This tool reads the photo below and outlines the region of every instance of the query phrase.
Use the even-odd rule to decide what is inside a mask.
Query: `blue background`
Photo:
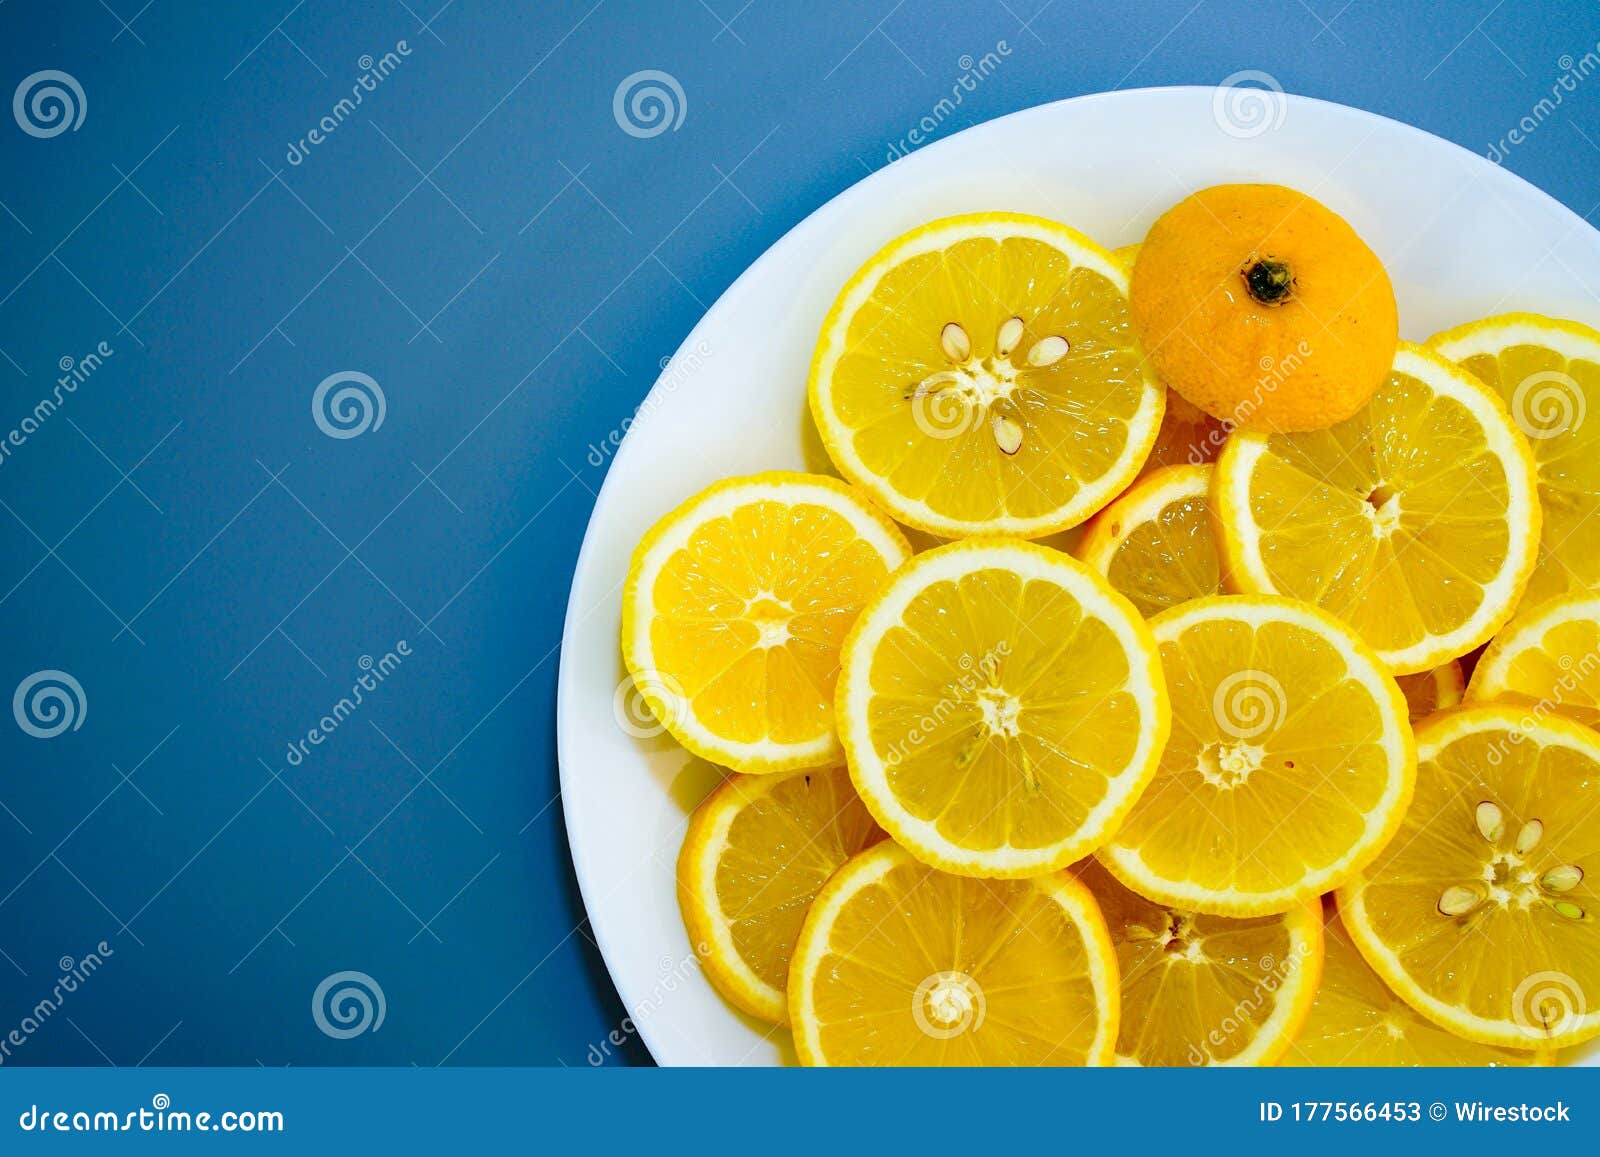
[[[590,450],[630,413],[683,336],[734,277],[806,213],[876,168],[976,59],[1005,42],[1010,54],[928,137],[1077,93],[1269,73],[1285,89],[1375,110],[1487,153],[1600,38],[1593,2],[1216,1],[1093,5],[1071,0],[556,2],[278,0],[226,5],[133,0],[11,0],[0,4],[0,97],[44,68],[70,72],[87,97],[80,128],[41,140],[0,110],[0,434],[19,425],[61,372],[105,341],[115,352],[0,464],[0,702],[36,670],[69,671],[84,689],[81,727],[37,740],[0,711],[0,1033],[51,992],[60,962],[107,942],[114,955],[7,1064],[557,1064],[648,1060],[637,1040],[602,1044],[624,1017],[587,931],[562,832],[553,731],[558,646],[567,585],[606,459]],[[1600,205],[1600,78],[1590,77],[1505,162],[1591,220]],[[370,973],[387,997],[382,1030],[339,1041],[317,1030],[308,1005],[319,980],[343,969]],[[372,375],[387,402],[383,424],[348,440],[324,436],[310,412],[317,383],[347,369]],[[612,111],[618,84],[645,68],[671,73],[684,93],[682,124],[647,139],[624,133]],[[324,743],[291,765],[287,748],[347,694],[361,667],[406,640],[411,654]],[[363,55],[381,56],[404,39],[410,55],[297,165],[286,154],[354,85]]]

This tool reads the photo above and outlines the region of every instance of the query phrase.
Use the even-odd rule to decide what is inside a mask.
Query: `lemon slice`
[[[1146,618],[1196,598],[1220,593],[1219,564],[1208,497],[1212,470],[1203,466],[1170,466],[1147,475],[1091,521],[1075,551],[1077,557],[1103,576]]]
[[[1167,393],[1166,410],[1155,442],[1143,468],[1143,474],[1147,476],[1157,470],[1168,466],[1195,466],[1212,462],[1226,443],[1229,427],[1169,389]]]
[[[1539,717],[1554,711],[1592,727],[1600,727],[1600,594],[1554,599],[1519,615],[1493,642],[1480,659],[1465,697],[1471,702],[1503,699],[1525,705]]]
[[[1489,638],[1513,612],[1535,562],[1540,520],[1531,452],[1499,398],[1462,369],[1421,347],[1401,345],[1389,379],[1357,415],[1324,431],[1287,435],[1235,432],[1219,459],[1213,497],[1221,528],[1226,580],[1233,589],[1282,594],[1316,604],[1350,624],[1397,674],[1427,670],[1469,651]]]
[[[622,642],[624,657],[638,695],[665,729],[694,754],[739,771],[758,773],[835,763],[841,755],[831,708],[840,644],[863,604],[911,551],[898,529],[848,486],[824,476],[776,472],[722,481],[699,493],[657,522],[633,554],[623,593]]]
[[[1415,723],[1438,711],[1455,707],[1462,702],[1465,683],[1464,673],[1459,660],[1452,660],[1448,663],[1429,671],[1399,676],[1397,682],[1406,700],[1410,719]]]
[[[1496,391],[1510,409],[1514,421],[1529,440],[1538,471],[1538,493],[1544,516],[1538,563],[1528,585],[1527,597],[1536,602],[1600,588],[1600,332],[1577,323],[1530,314],[1509,314],[1478,321],[1434,336],[1427,344],[1446,357],[1458,362]]]
[[[1104,249],[1063,224],[1015,213],[981,213],[936,220],[893,240],[868,261],[844,287],[824,323],[809,377],[810,406],[823,441],[836,466],[901,521],[947,539],[986,531],[1035,538],[1074,526],[1106,504],[1133,479],[1148,454],[1162,419],[1165,392],[1146,372],[1129,323],[1126,270]]]
[[[788,996],[798,1056],[807,1065],[1097,1065],[1111,1062],[1118,1031],[1117,963],[1101,913],[1085,887],[1067,871],[1023,881],[977,880],[951,875],[920,863],[901,847],[886,841],[851,860],[823,887],[803,925],[790,970]]]
[[[880,824],[925,863],[967,875],[1019,877],[1053,871],[1089,853],[1109,836],[1151,776],[1170,724],[1166,694],[1150,631],[1126,600],[1080,563],[1055,550],[1017,540],[989,539],[951,544],[920,555],[900,570],[863,612],[844,647],[836,702],[840,731],[856,788]]]
[[[1400,823],[1415,780],[1414,746],[1403,697],[1370,650],[1349,629],[1316,608],[1271,596],[1227,596],[1191,601],[1151,622],[1172,702],[1173,727],[1156,776],[1099,858],[1125,884],[1148,898],[1182,909],[1238,918],[1290,910],[1341,883],[1377,854]]]
[[[1502,1048],[1469,1041],[1430,1022],[1395,995],[1357,952],[1339,918],[1329,909],[1325,929],[1325,951],[1321,979],[1310,1014],[1278,1063],[1288,1066],[1342,1067],[1416,1067],[1521,1066],[1550,1063],[1549,1054]]]
[[[1202,915],[1157,904],[1127,890],[1091,858],[1075,870],[1099,903],[1117,955],[1122,1011],[1116,1063],[1145,1066],[1266,1065],[1282,1055],[1310,1011],[1321,971],[1323,931],[1320,903],[1313,899],[1280,914],[1238,919]]]
[[[1560,1048],[1600,1036],[1600,813],[1600,735],[1558,716],[1536,720],[1514,705],[1483,705],[1435,716],[1418,729],[1419,769],[1415,800],[1392,843],[1337,895],[1341,916],[1362,956],[1403,1000],[1435,1023],[1470,1040],[1519,1049]]]
[[[785,991],[791,953],[812,900],[832,873],[854,855],[884,837],[854,793],[847,772],[842,768],[803,770],[758,777],[734,776],[725,781],[691,815],[678,863],[678,895],[685,924],[709,980],[732,1004],[754,1016],[778,1025],[787,1024]]]

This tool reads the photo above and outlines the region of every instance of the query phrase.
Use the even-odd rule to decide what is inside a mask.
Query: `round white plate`
[[[639,411],[605,478],[577,564],[565,625],[557,706],[562,796],[574,862],[594,934],[632,1023],[660,1064],[762,1065],[793,1057],[787,1036],[733,1012],[700,975],[676,905],[674,868],[685,819],[718,774],[662,736],[644,736],[629,708],[619,648],[621,586],[632,549],[659,516],[702,487],[723,477],[781,468],[832,472],[806,414],[806,373],[823,316],[847,277],[889,238],[935,217],[979,210],[1017,210],[1065,221],[1112,247],[1137,242],[1161,211],[1197,188],[1225,182],[1268,181],[1303,189],[1345,216],[1387,264],[1399,300],[1402,336],[1414,340],[1475,317],[1518,308],[1600,323],[1600,234],[1557,202],[1501,167],[1427,133],[1371,114],[1315,100],[1234,89],[1172,88],[1102,94],[1040,106],[967,130],[896,161],[825,204],[779,241],[728,289],[691,333]]]

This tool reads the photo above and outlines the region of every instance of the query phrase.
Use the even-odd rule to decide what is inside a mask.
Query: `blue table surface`
[[[0,695],[23,694],[0,730],[0,1064],[523,1065],[645,1062],[586,927],[561,824],[553,727],[559,638],[570,575],[607,459],[590,451],[630,413],[687,331],[737,274],[803,216],[889,159],[918,125],[925,140],[1043,101],[1108,89],[1218,81],[1251,68],[1293,91],[1374,110],[1490,154],[1586,216],[1600,204],[1600,14],[1591,0],[1145,2],[645,0],[308,0],[229,5],[130,0],[0,0],[0,89],[22,92],[0,129]],[[938,104],[988,52],[1001,61],[952,108]],[[653,82],[676,108],[666,124],[627,96]],[[349,984],[382,1001],[383,1021],[334,996]]]

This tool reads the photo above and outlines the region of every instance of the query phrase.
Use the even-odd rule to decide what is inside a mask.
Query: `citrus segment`
[[[1128,890],[1092,859],[1075,869],[1099,904],[1117,954],[1122,1011],[1117,1063],[1146,1066],[1265,1065],[1281,1056],[1311,1008],[1321,966],[1323,929],[1319,902],[1311,899],[1282,914],[1239,919],[1203,915],[1155,903]]]
[[[788,996],[798,1055],[808,1065],[1085,1065],[1111,1062],[1118,1031],[1117,966],[1104,921],[1085,887],[1067,871],[1023,881],[979,880],[947,874],[919,862],[900,846],[887,841],[851,860],[823,887],[803,925],[790,973]]]
[[[1219,565],[1208,498],[1212,469],[1202,466],[1171,466],[1148,474],[1090,522],[1074,554],[1103,576],[1147,618],[1189,600],[1220,593]]]
[[[1397,674],[1427,670],[1464,654],[1489,638],[1514,611],[1535,560],[1540,514],[1528,444],[1497,397],[1469,374],[1421,347],[1402,346],[1386,383],[1360,413],[1326,431],[1288,435],[1236,432],[1218,460],[1212,500],[1221,533],[1226,580],[1233,589],[1277,593],[1314,603],[1349,623]]]
[[[1522,1049],[1566,1047],[1600,1035],[1600,896],[1595,887],[1600,841],[1600,735],[1562,718],[1535,720],[1515,705],[1484,705],[1435,716],[1418,729],[1419,770],[1415,800],[1390,847],[1338,893],[1340,914],[1362,956],[1404,1001],[1436,1023],[1470,1040]]]
[[[785,992],[791,953],[812,900],[833,872],[854,855],[883,837],[857,796],[843,767],[752,777],[733,775],[711,793],[691,816],[678,862],[678,895],[687,930],[709,980],[730,1001],[745,1012],[775,1024],[787,1024]]]
[[[776,472],[718,482],[659,520],[636,549],[624,588],[622,635],[624,657],[635,687],[661,725],[689,750],[714,762],[751,774],[823,764],[841,755],[831,710],[840,644],[857,613],[888,574],[909,555],[909,547],[895,526],[843,483],[821,476]]]
[[[1499,634],[1480,659],[1467,692],[1468,701],[1508,700],[1521,704],[1540,715],[1554,711],[1592,727],[1600,727],[1600,595],[1587,595],[1553,600],[1520,615]]]
[[[1493,389],[1510,409],[1514,421],[1529,440],[1538,471],[1538,492],[1544,516],[1538,564],[1528,586],[1528,598],[1536,602],[1600,588],[1600,332],[1577,323],[1530,314],[1508,314],[1482,320],[1434,336],[1427,344],[1444,356],[1458,362]]]
[[[1225,596],[1198,600],[1166,612],[1151,622],[1172,702],[1173,728],[1156,777],[1099,857],[1104,864],[1134,891],[1167,905],[1217,915],[1243,917],[1290,910],[1340,883],[1377,854],[1401,820],[1415,777],[1414,749],[1403,697],[1375,657],[1348,629],[1315,608],[1271,596]]]
[[[1438,711],[1459,705],[1462,700],[1465,682],[1462,666],[1457,659],[1432,670],[1400,676],[1396,680],[1406,701],[1410,719],[1415,723]]]
[[[866,263],[843,289],[823,325],[809,379],[810,406],[827,451],[845,476],[865,487],[896,519],[947,539],[986,531],[1038,537],[1076,525],[1109,501],[1137,475],[1160,426],[1165,393],[1146,373],[1128,321],[1126,271],[1108,252],[1063,224],[1019,214],[983,213],[938,220],[893,240]]]
[[[1018,540],[990,539],[953,543],[918,556],[896,573],[863,613],[844,646],[836,703],[840,730],[856,788],[880,824],[922,860],[950,871],[981,876],[1028,876],[1050,871],[1085,855],[1108,837],[1151,776],[1170,723],[1166,695],[1150,632],[1126,600],[1080,563],[1057,551]]]

